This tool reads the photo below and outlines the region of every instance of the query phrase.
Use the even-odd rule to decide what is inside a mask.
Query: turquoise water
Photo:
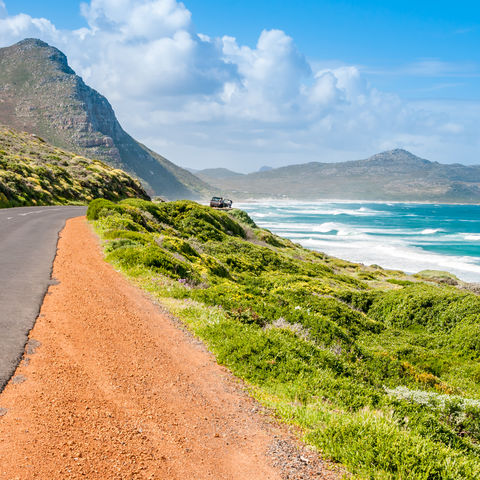
[[[480,205],[407,204],[403,203],[327,202],[287,202],[273,201],[269,202],[243,203],[234,205],[247,211],[259,226],[313,249],[344,259],[369,265],[378,264],[385,268],[397,269],[412,273],[426,269],[447,270],[466,281],[480,282]]]

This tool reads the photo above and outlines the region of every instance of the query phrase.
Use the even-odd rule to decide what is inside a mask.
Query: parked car
[[[211,201],[210,202],[210,207],[222,208],[223,206],[223,198],[221,197],[212,197]]]
[[[210,206],[216,208],[231,208],[233,202],[229,199],[225,199],[222,197],[212,197],[211,201],[210,202]]]

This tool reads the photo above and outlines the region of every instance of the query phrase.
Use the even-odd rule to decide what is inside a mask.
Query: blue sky
[[[409,98],[423,99],[427,98],[480,99],[480,2],[468,1],[353,1],[277,0],[189,0],[184,3],[192,13],[197,31],[213,36],[233,35],[240,43],[254,46],[262,29],[281,29],[294,38],[300,50],[312,60],[338,62],[359,65],[370,79],[380,88],[395,91]],[[73,29],[86,26],[86,21],[80,14],[80,4],[74,1],[45,0],[41,2],[30,0],[7,0],[6,4],[10,14],[26,12],[35,17],[49,18],[57,27]]]
[[[216,166],[227,156],[240,169],[253,169],[259,164],[282,164],[313,160],[342,160],[364,157],[382,148],[405,147],[425,157],[446,162],[480,163],[477,119],[480,112],[480,3],[461,1],[361,1],[187,0],[183,6],[173,0],[91,0],[81,15],[80,2],[3,0],[10,19],[26,13],[32,19],[44,17],[56,30],[42,27],[37,35],[65,50],[77,72],[109,98],[127,129],[178,163],[190,166]],[[73,46],[72,32],[79,29],[88,30],[90,48],[94,48],[92,38],[96,36],[108,52],[121,43],[133,55],[132,42],[142,43],[152,59],[157,54],[160,71],[148,70],[153,75],[174,71],[171,84],[137,86],[131,79],[125,81],[134,89],[123,90],[111,79],[105,79],[108,63],[118,59],[115,52],[109,60],[92,51],[92,62],[88,64],[88,47],[81,52]],[[170,23],[140,40],[138,36],[118,37],[130,20],[119,16],[120,9],[132,17],[139,4],[143,5],[139,18],[144,18],[150,8],[165,11]],[[195,47],[197,54],[180,63],[186,70],[178,75],[175,54],[182,55],[187,44],[178,41],[179,32],[186,32],[193,38],[202,34]],[[133,106],[140,109],[148,101],[146,117],[126,115]],[[211,139],[220,126],[227,141],[218,140],[214,152]],[[169,38],[172,50],[152,48]],[[113,25],[117,28],[113,37],[110,32],[98,32]],[[271,79],[276,75],[288,80],[279,83]],[[181,141],[173,132],[184,128]],[[35,24],[24,31],[35,35]],[[204,119],[195,118],[195,110],[204,114]],[[5,44],[16,36],[12,34],[3,38]],[[161,60],[172,55],[171,63]],[[176,126],[168,125],[167,116]]]

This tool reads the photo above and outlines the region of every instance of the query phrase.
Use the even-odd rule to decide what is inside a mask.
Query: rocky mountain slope
[[[230,170],[226,168],[210,168],[208,169],[204,169],[196,172],[196,174],[210,181],[212,179],[216,179],[237,178],[241,178],[245,175]]]
[[[140,183],[124,172],[97,160],[91,160],[52,146],[39,137],[5,127],[0,127],[0,208],[5,207],[29,205],[76,204],[86,203],[95,198],[101,197],[116,200],[129,197],[149,198]]]
[[[262,197],[284,197],[300,199],[323,199],[327,198],[346,199],[410,201],[453,202],[480,203],[480,166],[466,166],[459,164],[442,164],[420,158],[405,150],[397,149],[377,154],[367,159],[337,163],[328,163],[312,162],[243,175],[228,172],[222,175],[211,175],[209,170],[204,170],[197,173],[199,177],[227,193],[235,198]]]
[[[151,194],[160,195],[170,198],[198,198],[208,194],[209,187],[189,172],[177,166],[138,142],[122,129],[108,100],[83,82],[69,66],[65,54],[37,39],[26,39],[12,46],[0,49],[0,123],[41,136],[54,145],[87,157],[100,159],[115,167],[120,168],[139,178]]]

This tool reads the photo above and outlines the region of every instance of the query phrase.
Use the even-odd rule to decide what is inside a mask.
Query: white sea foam
[[[422,227],[424,213],[402,209],[395,210],[395,203],[383,204],[393,208],[388,211],[374,208],[370,202],[351,202],[343,205],[339,202],[271,202],[269,203],[243,205],[258,225],[300,243],[308,248],[316,249],[337,257],[366,264],[379,264],[386,268],[397,269],[412,273],[425,269],[447,270],[468,281],[480,281],[480,257],[450,255],[429,251],[427,247],[455,244],[458,252],[458,245],[480,241],[480,232],[465,233],[430,226],[432,217],[427,229]],[[341,222],[331,221],[328,217],[342,218],[337,215],[347,215]],[[405,217],[418,217],[418,219],[405,221]],[[472,222],[470,218],[460,219],[454,218],[461,221]],[[392,222],[392,216],[398,216],[398,222]],[[296,217],[300,218],[300,223],[295,222]]]
[[[306,247],[322,251],[334,256],[369,265],[374,264],[380,264],[385,268],[402,270],[411,273],[426,269],[445,270],[449,271],[468,281],[478,281],[480,277],[480,266],[476,257],[445,255],[428,252],[417,247],[409,246],[398,240],[393,244],[386,244],[375,241],[350,241],[334,242],[316,238],[300,240],[300,243]]]
[[[420,233],[409,230],[396,228],[381,228],[361,226],[355,226],[355,227],[338,222],[326,222],[318,224],[308,223],[284,222],[277,222],[269,220],[270,221],[257,221],[258,226],[279,232],[286,233],[293,232],[324,233],[334,233],[338,236],[342,236],[363,235],[367,234],[372,235],[382,235],[401,236],[416,235]]]
[[[301,238],[315,235],[320,238],[327,238],[332,236],[341,237],[346,237],[367,238],[367,233],[362,229],[356,228],[339,223],[333,222],[326,222],[321,224],[291,223],[281,222],[277,223],[269,222],[257,222],[260,227],[269,229],[281,235],[293,238]]]
[[[252,215],[260,213],[260,217],[271,215],[280,215],[284,214],[293,215],[306,215],[310,216],[319,215],[326,215],[373,216],[379,216],[392,215],[387,211],[377,210],[365,207],[353,208],[347,208],[340,202],[322,202],[304,203],[300,204],[296,202],[280,201],[282,202],[256,203],[239,203],[237,207],[251,212]],[[270,209],[269,213],[262,213],[251,210],[252,205],[264,209]],[[274,211],[271,210],[273,205]]]
[[[463,234],[463,238],[468,241],[480,241],[480,234]]]
[[[340,215],[359,216],[372,216],[389,215],[389,212],[384,212],[372,210],[363,207],[359,209],[337,208],[322,208],[314,207],[316,208],[309,209],[289,210],[289,213],[299,215],[332,215],[336,216]]]
[[[250,211],[249,214],[251,217],[260,218],[267,218],[271,216],[271,214],[269,213],[265,213],[254,211]]]

